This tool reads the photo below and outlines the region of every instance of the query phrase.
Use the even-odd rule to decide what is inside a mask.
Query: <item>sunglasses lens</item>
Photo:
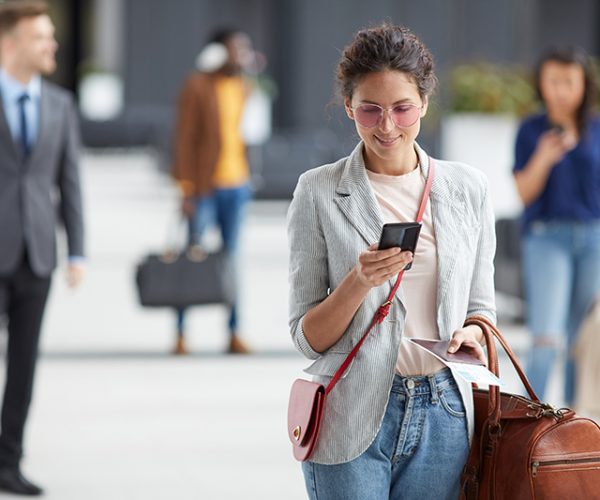
[[[400,105],[393,108],[392,113],[394,123],[399,127],[407,127],[411,126],[416,123],[420,115],[420,108],[413,105]]]
[[[364,104],[359,106],[355,109],[355,118],[358,122],[361,125],[368,128],[374,127],[377,125],[381,118],[383,111],[379,106],[368,104]]]
[[[355,108],[355,119],[360,125],[369,128],[373,128],[379,124],[385,111],[377,105],[371,104],[363,104]],[[396,126],[401,127],[409,127],[416,123],[420,116],[421,108],[411,104],[403,104],[394,107],[391,111],[392,118]]]

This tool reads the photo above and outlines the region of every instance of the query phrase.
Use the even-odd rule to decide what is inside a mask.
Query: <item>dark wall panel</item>
[[[444,104],[448,68],[460,62],[485,60],[520,64],[530,67],[544,48],[553,43],[577,43],[593,53],[598,53],[598,6],[595,0],[439,0],[189,0],[126,0],[125,80],[127,113],[149,123],[171,124],[177,95],[184,77],[193,69],[195,59],[212,29],[221,25],[236,25],[250,34],[257,48],[266,54],[269,62],[268,71],[279,87],[279,97],[274,106],[274,125],[278,132],[308,134],[329,128],[350,145],[355,139],[352,124],[346,118],[342,108],[334,99],[334,71],[341,51],[359,28],[388,20],[411,27],[429,46],[436,59],[441,88],[435,99],[439,110]],[[435,121],[431,118],[423,133],[435,145]]]

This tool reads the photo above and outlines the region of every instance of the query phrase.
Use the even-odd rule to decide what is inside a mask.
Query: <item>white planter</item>
[[[483,171],[489,179],[493,204],[496,217],[515,217],[522,211],[522,204],[517,194],[512,172],[512,168],[514,160],[514,143],[519,120],[511,115],[475,113],[462,113],[447,116],[442,120],[441,129],[441,158],[447,160],[453,160],[466,163]]]
[[[103,121],[117,118],[123,110],[124,106],[124,87],[122,79],[117,74],[105,73],[93,73],[84,77],[79,84],[79,106],[84,117],[91,120],[98,121]]]

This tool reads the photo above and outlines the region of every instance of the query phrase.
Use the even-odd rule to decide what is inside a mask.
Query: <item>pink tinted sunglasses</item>
[[[396,126],[405,128],[411,126],[416,123],[420,116],[423,106],[417,106],[413,104],[399,104],[389,108],[384,108],[376,104],[365,103],[350,109],[353,110],[356,121],[362,126],[368,128],[373,128],[380,124],[383,119],[384,112],[389,112],[393,121]]]

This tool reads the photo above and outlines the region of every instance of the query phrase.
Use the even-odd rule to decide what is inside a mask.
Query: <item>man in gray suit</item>
[[[63,221],[67,236],[69,257],[67,280],[70,286],[77,286],[83,275],[83,222],[78,167],[79,139],[75,105],[69,93],[43,80],[41,76],[54,72],[56,45],[53,26],[44,3],[27,1],[21,2],[12,1],[0,5],[0,312],[8,318],[8,341],[6,383],[1,415],[0,454],[0,489],[23,495],[40,495],[42,490],[24,478],[20,471],[24,427],[31,399],[40,330],[52,272],[56,264],[56,247],[55,234],[58,218]]]

